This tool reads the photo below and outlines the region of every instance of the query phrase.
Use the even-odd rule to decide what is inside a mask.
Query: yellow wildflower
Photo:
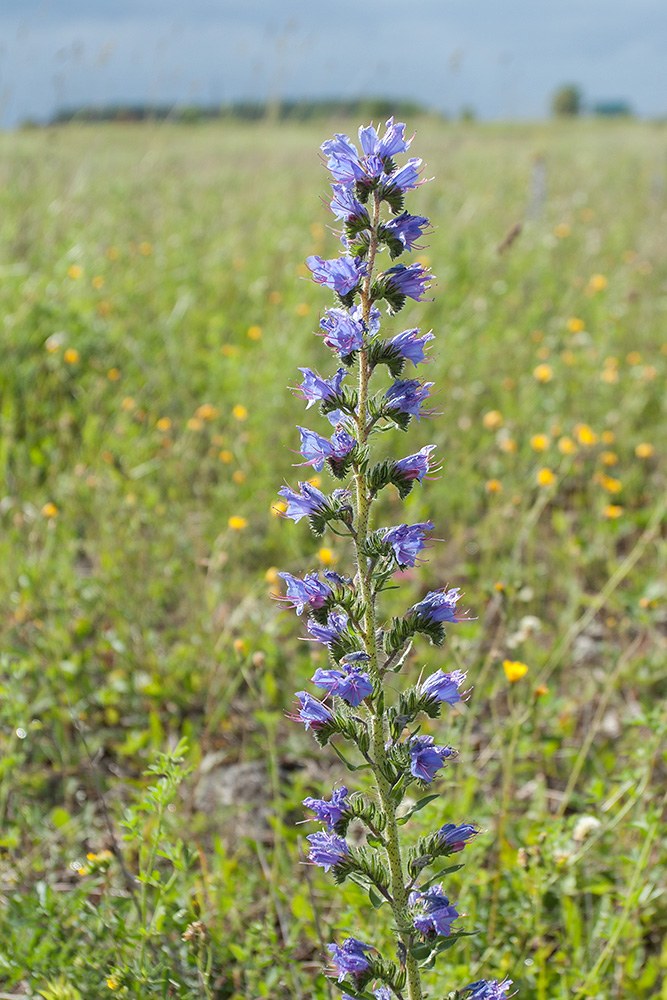
[[[577,424],[574,429],[574,432],[580,444],[587,446],[591,446],[596,444],[598,440],[598,436],[587,424]]]
[[[550,445],[550,438],[545,434],[535,434],[531,439],[530,443],[532,448],[536,451],[541,452],[547,450]]]
[[[195,412],[195,416],[201,420],[208,421],[214,420],[218,415],[218,409],[213,404],[205,403],[200,405]]]
[[[285,513],[287,509],[288,505],[285,500],[279,500],[272,505],[270,509],[271,513],[274,517],[278,517]]]
[[[251,325],[247,331],[247,335],[249,339],[256,341],[260,340],[262,336],[262,328],[258,325]]]
[[[232,463],[233,458],[232,452],[227,449],[224,449],[219,452],[219,460],[226,464]]]
[[[240,484],[244,482],[246,478],[246,474],[240,469],[236,469],[232,474],[232,478],[235,483]]]
[[[553,471],[547,467],[543,467],[538,472],[536,477],[538,485],[545,486],[551,485],[555,480],[555,475]]]
[[[79,362],[80,358],[80,355],[77,349],[73,348],[69,348],[65,350],[63,357],[64,361],[68,364],[73,365]]]
[[[528,666],[520,661],[511,661],[507,659],[503,661],[503,666],[507,679],[510,683],[514,683],[521,679],[528,671]]]
[[[641,442],[636,446],[635,451],[636,456],[641,459],[647,459],[653,456],[655,450],[653,444],[646,442]]]
[[[204,421],[200,418],[195,416],[187,420],[186,425],[187,429],[194,431],[201,431],[204,426]]]
[[[265,573],[265,580],[270,583],[275,583],[278,579],[278,571],[277,567],[269,567]]]
[[[607,285],[607,278],[601,274],[597,273],[593,274],[589,280],[589,286],[592,290],[596,291],[600,291],[605,289]]]
[[[70,278],[74,280],[78,279],[82,276],[83,272],[83,268],[76,264],[72,264],[68,269],[67,273]]]
[[[482,422],[485,429],[490,430],[497,430],[502,426],[503,422],[502,414],[497,410],[490,410],[485,413],[482,419]]]
[[[515,453],[518,447],[516,440],[509,437],[508,438],[504,438],[500,441],[499,446],[501,450],[507,453]]]
[[[47,518],[51,519],[57,517],[59,512],[57,507],[54,502],[49,501],[42,506],[41,511],[42,515]]]
[[[614,477],[603,475],[599,477],[599,482],[603,489],[612,494],[616,494],[620,492],[622,488],[622,482]]]
[[[97,289],[101,289],[104,285],[105,281],[104,277],[100,275],[95,275],[92,279],[91,283],[93,288]]]
[[[242,530],[246,528],[248,524],[247,519],[241,516],[236,515],[229,518],[228,523],[229,527],[233,530],[238,531]]]
[[[624,508],[619,505],[614,505],[610,504],[605,506],[603,510],[604,516],[609,519],[615,519],[619,517],[623,514]]]
[[[336,558],[334,554],[331,549],[324,547],[319,550],[318,555],[321,562],[326,566],[331,565],[336,562]]]
[[[628,353],[626,357],[626,362],[632,366],[640,364],[641,360],[641,354],[636,350]]]
[[[560,239],[565,239],[570,235],[571,231],[571,226],[567,223],[561,223],[556,226],[554,233]]]
[[[544,383],[551,381],[553,377],[553,370],[551,366],[547,364],[540,364],[534,369],[533,374],[538,381]]]
[[[132,411],[135,407],[136,403],[133,397],[128,396],[123,399],[121,403],[122,409],[128,412]]]
[[[245,406],[238,404],[234,406],[232,413],[234,417],[237,421],[242,421],[246,420],[248,416],[248,412]]]
[[[501,482],[497,479],[494,478],[487,481],[485,487],[487,493],[492,494],[498,493],[502,492],[503,487]]]
[[[226,343],[221,345],[220,352],[223,356],[228,357],[236,357],[239,355],[240,351],[239,347],[236,345]]]
[[[570,455],[576,453],[577,447],[574,441],[568,436],[562,436],[558,442],[558,448],[561,453],[565,455]]]
[[[121,372],[117,367],[113,367],[107,372],[107,376],[110,382],[114,382],[118,381],[121,377]]]
[[[583,331],[585,327],[584,321],[578,317],[571,317],[567,322],[567,327],[570,332],[575,333]]]
[[[601,453],[600,458],[604,465],[608,466],[612,466],[618,463],[618,456],[615,452],[609,451],[605,451]]]
[[[303,317],[307,316],[310,311],[310,304],[302,302],[298,303],[295,309],[296,313],[299,317]]]
[[[156,425],[157,429],[162,432],[168,431],[172,425],[172,420],[168,417],[162,417],[157,420]]]

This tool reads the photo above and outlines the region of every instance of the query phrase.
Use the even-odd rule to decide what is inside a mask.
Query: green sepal
[[[355,297],[360,288],[360,284],[344,295],[336,293],[338,299],[345,308],[350,309],[354,306]]]
[[[384,243],[387,247],[389,251],[391,259],[394,260],[406,251],[406,247],[400,239],[394,235],[392,231],[382,224],[378,230],[378,239],[380,243]]]
[[[356,415],[356,410],[358,402],[358,395],[357,391],[344,387],[339,395],[333,396],[328,399],[321,402],[319,408],[321,415],[326,416],[335,410],[339,409],[352,416]]]
[[[332,873],[335,883],[341,885],[348,877],[367,890],[371,885],[381,892],[388,892],[390,885],[390,876],[389,871],[376,850],[369,851],[363,847],[358,848],[350,848],[348,853],[332,868]]]
[[[399,650],[412,638],[416,631],[413,621],[402,618],[391,618],[391,627],[385,631],[384,640],[384,646],[385,652],[389,655]]]
[[[442,703],[429,694],[420,694],[418,687],[412,687],[401,693],[397,705],[390,708],[387,713],[389,721],[390,731],[394,739],[398,739],[403,730],[412,723],[421,712],[432,718],[437,718],[441,713]]]
[[[396,215],[400,214],[404,209],[405,200],[403,191],[390,182],[386,182],[380,186],[379,191],[381,200],[387,202],[393,214]]]
[[[386,460],[377,464],[368,470],[366,478],[368,486],[373,496],[385,487],[394,481],[395,461]]]
[[[342,458],[338,458],[331,456],[326,460],[329,467],[334,477],[340,480],[344,480],[348,478],[351,469],[358,457],[359,450],[357,445],[355,444],[347,455]]]
[[[385,280],[380,276],[372,283],[370,293],[373,302],[383,300],[387,302],[389,315],[394,315],[402,309],[406,301],[406,296],[392,284],[390,280]]]
[[[447,858],[459,852],[454,844],[443,843],[437,832],[420,837],[417,842],[408,849],[407,858],[407,869],[411,878],[416,877],[419,872],[439,858]],[[452,873],[464,866],[460,864],[439,872],[436,877]]]
[[[446,636],[444,624],[430,620],[423,619],[419,619],[415,626],[415,631],[427,636],[432,645],[441,646]]]
[[[406,360],[397,347],[388,341],[379,338],[373,341],[370,345],[368,351],[368,359],[370,367],[373,368],[379,365],[386,365],[393,378],[398,378],[402,373],[405,367]]]
[[[347,251],[353,256],[363,259],[367,256],[370,245],[370,237],[368,233],[364,231],[356,235],[348,236]],[[346,234],[347,232],[347,225],[346,228]]]
[[[386,817],[374,802],[365,799],[361,793],[354,793],[350,798],[346,807],[335,827],[336,832],[342,836],[346,834],[350,823],[355,819],[359,819],[370,829],[380,833],[386,827]]]

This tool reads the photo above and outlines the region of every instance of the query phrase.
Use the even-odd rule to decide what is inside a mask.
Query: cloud
[[[0,64],[0,86],[4,89],[7,123],[29,114],[44,117],[58,105],[84,102],[261,99],[268,97],[354,96],[367,93],[414,98],[436,109],[453,113],[470,103],[485,117],[509,116],[537,117],[547,112],[549,96],[561,82],[573,80],[592,98],[623,97],[644,115],[666,113],[667,69],[661,42],[667,35],[667,5],[657,0],[562,0],[558,4],[517,0],[420,0],[417,17],[406,11],[405,0],[366,0],[361,27],[358,0],[338,0],[334,6],[321,0],[248,0],[244,3],[215,0],[87,0],[23,0],[18,11],[15,0],[0,0],[0,27],[6,41],[5,58]]]

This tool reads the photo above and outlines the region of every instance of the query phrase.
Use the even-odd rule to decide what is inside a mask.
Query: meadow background
[[[323,651],[300,641],[300,622],[273,603],[278,569],[300,574],[326,564],[350,570],[350,554],[334,535],[320,541],[276,516],[277,489],[305,476],[293,468],[304,404],[288,392],[300,364],[331,371],[331,355],[314,333],[329,294],[305,279],[304,257],[339,251],[325,204],[329,180],[316,154],[333,131],[356,131],[357,121],[302,124],[115,125],[28,130],[0,135],[1,534],[0,981],[3,996],[72,1000],[103,997],[328,998],[338,995],[319,974],[324,943],[340,933],[380,942],[384,919],[354,885],[334,890],[324,874],[302,865],[302,798],[343,777],[351,789],[361,782],[284,715]],[[444,470],[401,504],[387,491],[379,505],[378,524],[433,519],[439,543],[387,598],[387,614],[445,583],[462,587],[476,620],[451,629],[442,650],[417,641],[408,673],[414,680],[423,666],[467,669],[472,698],[437,730],[461,755],[436,785],[443,797],[421,813],[429,830],[447,821],[478,823],[483,830],[448,886],[474,935],[449,952],[429,981],[433,998],[477,978],[508,974],[523,998],[667,998],[666,657],[667,130],[663,124],[575,121],[533,125],[450,124],[426,118],[410,122],[432,181],[415,192],[409,207],[436,225],[424,255],[437,277],[433,302],[412,305],[384,327],[388,334],[416,325],[437,335],[427,377],[436,383],[439,416],[392,437],[385,447],[402,456],[435,442]],[[511,684],[502,666],[504,660],[525,662],[529,672]]]

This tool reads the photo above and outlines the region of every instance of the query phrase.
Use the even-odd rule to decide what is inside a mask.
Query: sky
[[[335,0],[44,0],[0,0],[0,127],[11,127],[27,117],[45,121],[57,108],[118,103],[213,103],[264,99],[374,96],[415,99],[435,111],[456,115],[469,106],[483,119],[533,119],[547,116],[552,93],[563,83],[577,83],[587,104],[623,99],[641,116],[667,116],[667,0]]]

